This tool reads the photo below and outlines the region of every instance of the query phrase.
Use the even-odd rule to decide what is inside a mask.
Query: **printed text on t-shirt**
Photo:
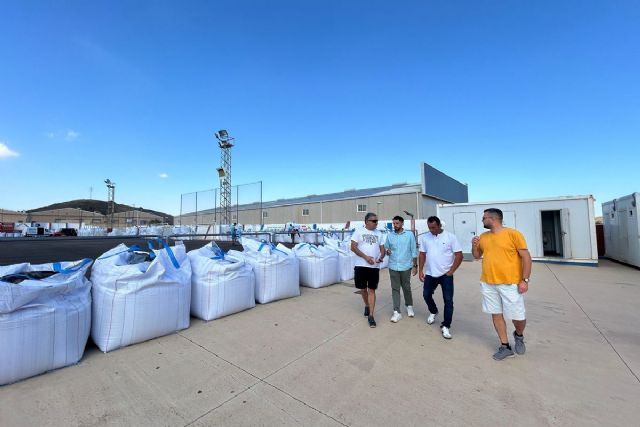
[[[369,234],[363,234],[362,236],[363,242],[369,244],[373,244],[377,243],[377,236]]]

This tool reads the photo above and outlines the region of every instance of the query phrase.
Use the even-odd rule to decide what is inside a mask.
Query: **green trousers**
[[[412,294],[410,282],[411,269],[404,271],[397,271],[389,269],[390,278],[394,311],[400,312],[400,290],[402,287],[406,306],[412,306],[413,304]]]

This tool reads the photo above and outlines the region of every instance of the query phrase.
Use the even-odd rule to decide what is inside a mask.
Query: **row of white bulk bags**
[[[184,245],[179,242],[171,248],[163,242],[164,248],[151,251],[156,256],[150,261],[131,263],[136,254],[133,250],[122,243],[97,259],[92,269],[91,278],[93,285],[93,310],[91,334],[96,345],[104,352],[172,333],[189,327],[191,294],[191,267]]]
[[[244,252],[228,251],[232,255],[240,254],[253,268],[256,281],[255,293],[256,301],[260,303],[267,303],[281,299],[300,296],[299,279],[299,267],[298,260],[293,252],[281,244],[274,246],[268,243],[260,242],[242,237],[241,242]]]
[[[354,278],[355,256],[356,256],[351,250],[350,241],[344,241],[330,237],[324,236],[324,244],[338,253],[338,268],[340,279],[341,281],[351,280]]]
[[[33,265],[26,263],[0,267],[0,330],[0,386],[23,379],[54,369],[77,363],[82,358],[91,327],[91,284],[84,275],[92,262],[89,258],[78,262],[68,262]],[[57,272],[54,274],[39,280],[37,272]],[[7,280],[21,280],[19,284]]]
[[[192,273],[191,314],[206,321],[215,319],[255,307],[255,278],[252,266],[244,260],[243,256],[238,252],[225,255],[216,244],[212,242],[199,249],[193,250],[187,253],[191,263]]]
[[[340,281],[340,272],[338,266],[338,255],[337,251],[328,246],[318,246],[307,243],[301,243],[295,246],[293,250],[299,262],[300,280],[300,285],[314,288],[318,288],[331,285]]]

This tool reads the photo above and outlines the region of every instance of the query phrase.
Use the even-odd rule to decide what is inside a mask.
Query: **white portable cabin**
[[[640,193],[635,193],[602,204],[605,244],[605,256],[609,258],[640,267],[640,220],[638,216],[637,204],[640,199]]]
[[[503,211],[503,226],[515,228],[524,234],[532,259],[553,262],[579,263],[597,265],[598,260],[594,211],[594,198],[590,195],[584,196],[569,196],[539,199],[438,205],[438,216],[444,224],[444,228],[456,235],[465,254],[471,254],[471,238],[485,232],[482,222],[483,210],[490,208],[497,208]]]

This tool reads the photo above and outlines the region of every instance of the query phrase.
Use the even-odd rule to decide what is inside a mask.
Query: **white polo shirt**
[[[434,235],[430,232],[421,235],[419,239],[419,251],[426,253],[426,270],[425,274],[434,277],[440,277],[447,273],[451,267],[454,261],[454,253],[463,251],[455,235],[445,230],[443,230],[439,235]]]

